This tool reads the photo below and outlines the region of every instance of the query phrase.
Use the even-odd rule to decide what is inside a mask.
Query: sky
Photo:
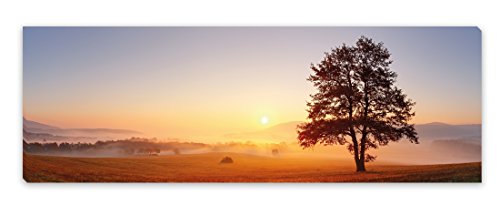
[[[481,30],[473,27],[281,27],[67,27],[24,27],[23,32],[23,115],[28,119],[65,128],[121,128],[141,131],[151,136],[163,138],[190,138],[218,136],[230,133],[248,132],[291,121],[304,121],[307,115],[306,102],[315,91],[311,83],[306,80],[310,73],[310,64],[320,62],[326,52],[343,44],[353,45],[358,38],[363,35],[383,43],[391,53],[394,62],[390,68],[398,74],[396,85],[416,102],[414,123],[442,122],[452,124],[481,123]],[[262,124],[264,116],[269,123]]]

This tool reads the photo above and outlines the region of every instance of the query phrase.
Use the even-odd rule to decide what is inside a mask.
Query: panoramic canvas
[[[23,158],[23,177],[26,182],[481,182],[481,31],[475,27],[23,27],[23,114],[22,118]]]

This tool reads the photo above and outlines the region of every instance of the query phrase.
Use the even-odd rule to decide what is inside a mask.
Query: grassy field
[[[356,173],[353,164],[350,160],[339,160],[323,158],[283,157],[267,157],[233,153],[208,153],[204,154],[140,157],[114,158],[84,158],[41,156],[24,154],[23,165],[23,177],[28,182],[481,182],[481,162],[460,164],[407,166],[401,165],[367,164],[367,173]],[[218,164],[224,156],[229,156],[234,160],[234,164]]]

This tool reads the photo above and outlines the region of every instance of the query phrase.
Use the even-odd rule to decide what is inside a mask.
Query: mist
[[[23,134],[24,148],[25,152],[42,155],[93,157],[122,157],[201,154],[218,152],[235,153],[273,157],[332,158],[332,159],[353,160],[353,156],[349,152],[345,145],[335,145],[329,146],[319,145],[309,148],[301,148],[296,138],[296,131],[297,121],[280,124],[256,131],[241,133],[233,133],[222,135],[219,142],[209,142],[173,140],[165,140],[143,136],[141,132],[122,129],[64,129],[24,119]],[[437,164],[475,162],[481,161],[481,125],[451,125],[442,123],[416,124],[420,144],[413,144],[404,139],[397,142],[392,142],[385,146],[381,146],[377,149],[367,150],[372,155],[378,156],[374,163],[411,164]],[[69,135],[62,135],[65,133],[72,133]]]

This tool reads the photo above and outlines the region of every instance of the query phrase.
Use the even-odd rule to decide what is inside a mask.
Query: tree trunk
[[[368,118],[369,102],[367,86],[370,84],[366,81],[364,81],[365,85],[364,90],[364,105],[363,121],[364,123],[363,128],[361,134],[360,145],[359,164],[357,164],[357,172],[364,172],[366,171],[365,166],[365,153],[366,149],[367,131],[367,127],[366,123]]]
[[[365,160],[366,142],[366,136],[365,129],[364,127],[362,137],[360,141],[360,149],[359,160],[359,164],[357,164],[357,172],[362,172],[366,171],[365,166]]]
[[[359,160],[357,161],[356,168],[357,168],[356,171],[358,172],[362,172],[366,171],[365,166],[365,153],[364,149],[365,151],[364,145],[361,145],[361,152],[359,156]]]
[[[363,160],[357,160],[356,167],[356,172],[364,172],[366,171],[365,166],[365,161]]]
[[[351,126],[351,134],[353,146],[354,158],[356,166],[356,171],[359,172],[362,170],[364,171],[364,167],[364,162],[361,162],[360,157],[359,145],[357,141],[356,135],[353,128]],[[360,169],[361,165],[363,168],[363,169]]]
[[[363,157],[358,154],[358,149],[355,149],[354,160],[355,160],[356,168],[356,172],[364,172],[366,171],[365,167],[365,163],[364,156]]]

